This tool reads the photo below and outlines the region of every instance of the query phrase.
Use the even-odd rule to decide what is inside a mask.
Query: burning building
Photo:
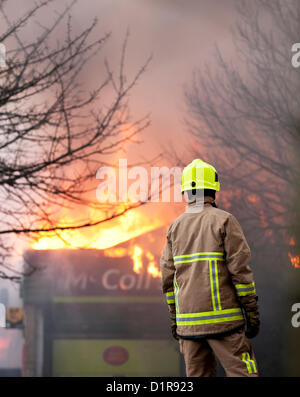
[[[26,268],[29,272],[34,269],[33,273],[24,279],[22,289],[25,317],[25,327],[24,372],[25,376],[179,376],[182,372],[182,364],[177,343],[171,338],[168,310],[161,288],[157,249],[158,242],[163,241],[166,229],[158,228],[108,248],[103,249],[48,249],[46,245],[41,249],[41,241],[25,253],[24,257]]]

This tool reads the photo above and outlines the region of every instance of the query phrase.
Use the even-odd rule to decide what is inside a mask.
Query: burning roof
[[[55,297],[94,296],[113,295],[118,297],[134,295],[156,296],[160,295],[160,281],[159,258],[165,236],[165,228],[162,227],[106,249],[75,249],[27,250],[24,256],[25,264],[27,270],[35,269],[32,275],[25,278],[24,284],[26,292],[24,297],[24,301],[41,301],[51,299]]]

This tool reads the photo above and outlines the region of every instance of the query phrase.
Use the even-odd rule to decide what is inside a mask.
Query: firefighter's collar
[[[212,197],[208,196],[204,196],[204,200],[196,200],[196,199],[193,201],[188,203],[187,207],[185,212],[190,213],[196,212],[200,212],[203,210],[204,206],[206,206],[213,203],[214,201],[214,199]]]

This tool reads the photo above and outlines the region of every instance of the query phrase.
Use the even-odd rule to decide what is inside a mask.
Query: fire
[[[262,225],[262,226],[266,228],[267,226],[268,228],[268,222],[266,217],[263,211],[261,210],[259,210],[260,217]]]
[[[146,268],[148,273],[153,277],[160,277],[161,273],[157,266],[153,254],[149,251],[144,249],[138,245],[131,245],[127,248],[116,246],[157,228],[163,225],[163,221],[159,218],[150,219],[143,213],[135,210],[127,212],[121,216],[109,222],[88,228],[50,232],[44,232],[38,233],[31,245],[31,249],[40,250],[69,249],[102,249],[105,257],[122,257],[129,256],[133,264],[133,270],[139,274],[144,267],[144,262],[147,261]],[[65,216],[60,219],[59,225],[70,225],[71,220]]]
[[[126,249],[122,247],[112,247],[112,248],[104,250],[104,255],[110,257],[123,257],[127,255],[128,253]]]
[[[138,245],[135,244],[127,250],[124,248],[111,248],[104,251],[104,256],[117,257],[121,257],[129,255],[132,261],[133,265],[133,270],[138,274],[140,274],[144,267],[144,262],[143,258],[146,258],[148,262],[146,266],[147,273],[151,275],[152,277],[157,278],[161,277],[161,273],[157,265],[153,254],[149,251],[144,249]]]
[[[31,248],[37,250],[66,249],[77,249],[81,248],[92,249],[106,249],[126,241],[164,225],[161,219],[150,219],[142,213],[133,210],[127,212],[120,216],[109,222],[88,228],[50,232],[41,232],[37,234],[31,244]],[[60,225],[70,225],[72,218],[62,217],[58,223]],[[94,220],[98,219],[99,215],[95,215]],[[93,222],[93,217],[90,217],[90,221]]]
[[[135,245],[129,250],[129,254],[133,262],[133,269],[136,273],[140,273],[144,266],[143,256],[144,257],[148,260],[147,267],[147,273],[151,275],[152,277],[156,278],[161,277],[161,273],[156,264],[156,262],[153,254],[149,251],[144,251],[143,248],[137,245]]]
[[[290,259],[292,265],[296,268],[300,268],[300,256],[298,255],[294,255],[293,253],[289,252],[288,255]],[[290,247],[294,247],[296,245],[295,238],[292,236],[291,236],[288,241],[288,244]],[[293,248],[291,249],[293,252]]]
[[[146,256],[149,261],[148,265],[147,272],[153,276],[151,277],[158,278],[156,277],[161,277],[161,273],[158,269],[155,262],[154,257],[149,251],[148,253],[147,251]]]
[[[292,264],[295,268],[300,268],[300,257],[298,255],[294,256],[290,253],[288,253],[288,255]]]
[[[247,197],[249,202],[253,203],[257,203],[259,200],[257,196],[258,195],[253,194],[249,194]]]
[[[136,245],[133,247],[133,251],[131,253],[131,257],[133,261],[133,269],[135,272],[139,274],[143,267],[143,263],[142,258],[143,251],[142,248]]]
[[[295,241],[293,237],[291,237],[289,241],[289,245],[292,246],[294,246],[295,245]]]
[[[148,273],[155,277],[160,277],[160,272],[156,265],[153,254],[138,246],[128,248],[118,247],[119,244],[129,241],[141,235],[149,232],[162,226],[166,223],[166,212],[161,216],[155,216],[149,210],[148,215],[139,209],[130,210],[112,220],[100,224],[96,226],[83,228],[60,230],[36,233],[30,245],[31,249],[40,250],[73,249],[96,249],[103,250],[104,256],[115,257],[124,257],[128,256],[132,259],[134,272],[139,273],[144,266],[143,259],[148,261],[147,268]],[[93,205],[85,207],[86,213],[82,215],[82,210],[71,209],[65,208],[60,210],[56,217],[52,222],[58,227],[73,227],[74,225],[83,223],[81,217],[88,220],[90,224],[94,224],[98,221],[102,214],[98,209],[93,209]],[[122,123],[122,127],[119,132],[124,136],[124,142],[120,151],[115,153],[113,163],[120,164],[120,152],[124,153],[126,145],[130,145],[130,140],[126,141],[125,136],[131,137],[137,126],[129,123]],[[129,194],[123,198],[128,200],[124,205],[124,210],[128,207],[137,200]],[[123,209],[122,204],[118,204],[121,210]],[[125,171],[122,167],[122,176]],[[51,214],[56,213],[53,210]]]

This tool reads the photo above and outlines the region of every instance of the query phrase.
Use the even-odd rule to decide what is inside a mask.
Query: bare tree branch
[[[231,204],[249,230],[249,235],[256,235],[256,244],[270,242],[274,242],[274,247],[280,255],[286,251],[292,224],[293,234],[297,229],[299,237],[299,217],[295,217],[293,207],[297,194],[295,186],[299,185],[299,155],[298,150],[300,137],[299,98],[299,70],[292,67],[291,60],[292,55],[291,48],[293,43],[299,42],[299,27],[300,3],[295,0],[251,0],[236,1],[238,15],[236,28],[233,32],[237,59],[235,63],[225,58],[217,45],[215,53],[216,67],[207,64],[204,70],[196,70],[193,74],[191,82],[185,89],[185,99],[187,107],[186,126],[195,142],[194,156],[198,157],[200,152],[218,168],[222,179],[222,186],[226,186],[224,205]]]
[[[33,23],[41,11],[50,5],[55,4],[55,0],[47,0],[39,2],[18,20],[11,20],[6,10],[6,2],[0,1],[0,12],[5,23],[1,25],[0,40],[4,44],[8,41],[6,56],[6,68],[0,68],[0,197],[1,201],[0,254],[0,265],[4,270],[14,249],[6,238],[10,235],[31,235],[40,232],[48,232],[91,227],[122,215],[127,211],[145,203],[130,203],[117,205],[112,203],[101,203],[89,199],[88,193],[95,189],[97,171],[99,167],[109,164],[109,156],[116,153],[128,142],[138,143],[137,135],[150,125],[149,115],[133,121],[129,111],[128,97],[135,85],[147,68],[151,60],[151,55],[128,82],[126,78],[124,68],[129,35],[127,31],[121,50],[120,64],[116,76],[105,57],[103,64],[104,73],[99,80],[93,81],[93,90],[87,90],[87,68],[92,60],[100,54],[110,37],[110,32],[99,38],[91,39],[97,25],[97,19],[81,31],[73,33],[70,12],[76,1],[71,1],[46,27],[39,22],[40,34],[30,41],[22,33],[29,23]],[[58,209],[75,206],[91,206],[99,210],[99,218],[95,220],[85,219],[78,223],[67,225],[58,224],[55,216]],[[54,44],[57,30],[67,18],[65,36]],[[13,277],[1,270],[0,277]]]

